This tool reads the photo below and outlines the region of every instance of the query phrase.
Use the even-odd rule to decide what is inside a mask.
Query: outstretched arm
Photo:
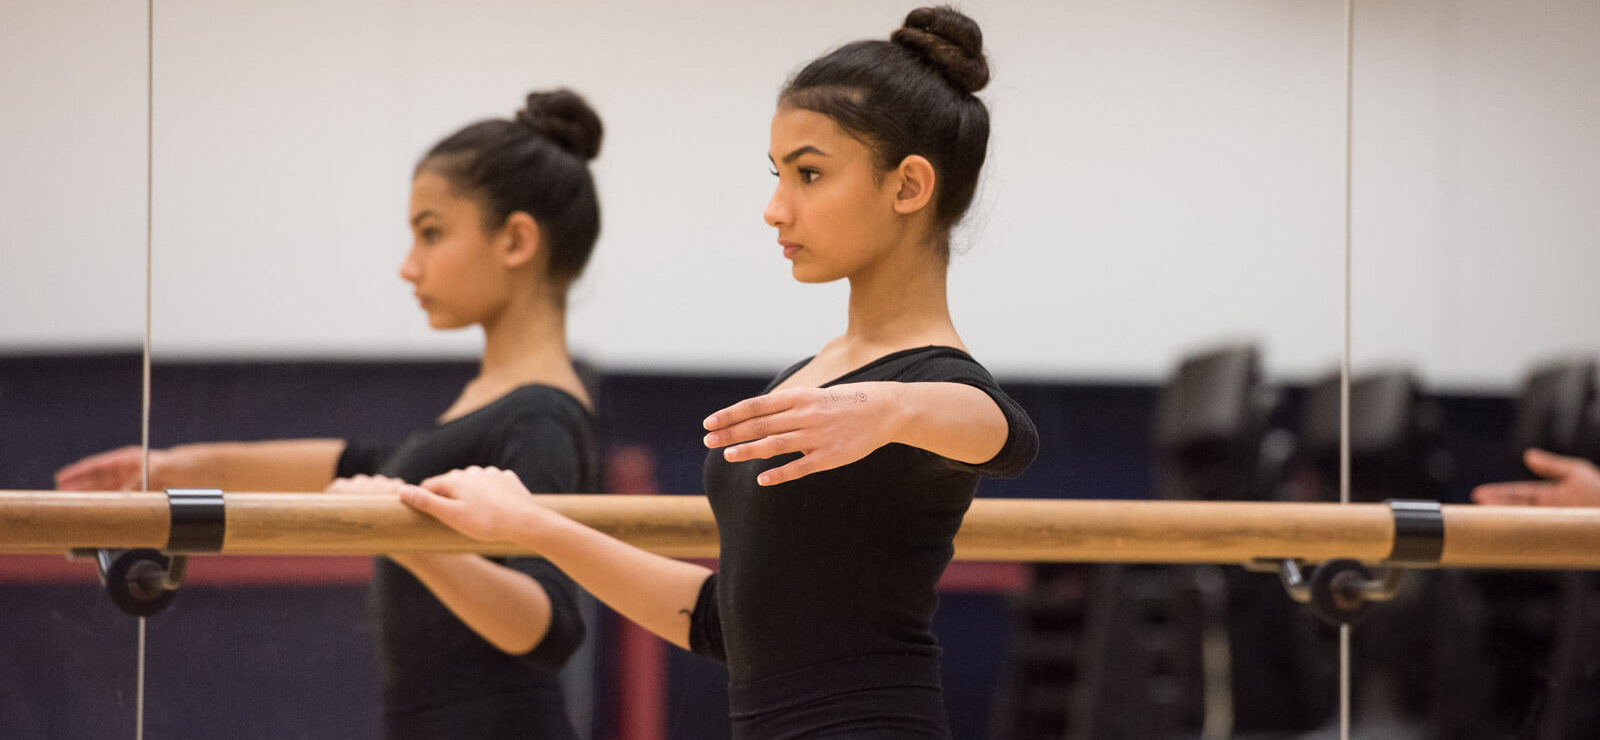
[[[824,388],[792,388],[745,400],[712,414],[705,421],[707,448],[724,448],[724,458],[730,461],[764,459],[787,453],[802,452],[802,458],[758,475],[758,484],[772,485],[853,463],[886,444],[899,443],[929,451],[952,460],[977,465],[994,459],[1006,444],[1010,430],[1006,416],[991,395],[972,385],[952,382],[883,382],[843,384]]]
[[[498,469],[473,467],[428,479],[419,486],[403,487],[400,498],[410,505],[479,541],[514,542],[536,551],[613,610],[676,645],[688,649],[691,618],[701,586],[710,574],[709,569],[646,552],[571,520],[536,503],[514,473]]]
[[[224,442],[181,445],[166,449],[150,451],[150,485],[152,489],[198,487],[263,491],[321,491],[334,479],[336,466],[346,443],[338,439],[298,439],[252,442]],[[129,446],[90,456],[60,469],[56,474],[56,486],[63,490],[131,490],[140,486],[141,447]]]
[[[1600,470],[1591,462],[1581,458],[1560,456],[1538,449],[1528,449],[1523,456],[1528,468],[1545,480],[1497,483],[1480,485],[1471,494],[1477,504],[1494,505],[1579,506],[1600,506]]]

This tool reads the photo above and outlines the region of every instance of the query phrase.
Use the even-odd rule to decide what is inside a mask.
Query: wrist
[[[538,549],[551,536],[551,522],[547,521],[546,511],[529,501],[528,505],[519,506],[513,515],[506,518],[506,527],[501,534],[503,540]]]
[[[914,405],[909,397],[907,384],[896,382],[881,382],[880,396],[884,401],[881,411],[886,424],[888,441],[892,443],[907,443],[916,424],[916,415]]]
[[[197,487],[214,484],[218,466],[212,455],[214,445],[198,444],[176,445],[164,450],[152,449],[150,453],[150,486],[154,489]]]
[[[517,518],[517,530],[514,541],[535,551],[547,558],[552,558],[552,553],[563,550],[574,535],[587,528],[550,509],[537,505],[526,508]]]

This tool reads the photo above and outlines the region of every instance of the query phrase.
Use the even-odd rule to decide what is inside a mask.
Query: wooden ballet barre
[[[1353,504],[1026,499],[979,499],[973,503],[955,540],[958,560],[1019,561],[1186,563],[1241,563],[1261,559],[1296,559],[1313,563],[1341,557],[1380,564],[1395,550],[1396,517],[1387,504]],[[227,493],[220,554],[375,554],[391,552],[470,552],[513,554],[528,552],[512,544],[476,543],[388,496],[303,493]],[[171,531],[171,510],[167,493],[0,491],[0,553],[64,552],[76,548],[165,548]],[[1600,509],[1463,506],[1442,506],[1443,544],[1434,566],[1458,568],[1600,569]],[[553,495],[535,496],[542,504],[620,539],[666,556],[708,558],[717,555],[717,534],[708,502],[701,496]]]

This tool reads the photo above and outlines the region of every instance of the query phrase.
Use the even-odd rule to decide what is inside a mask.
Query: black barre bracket
[[[1392,499],[1387,501],[1394,518],[1394,538],[1390,554],[1385,562],[1390,564],[1429,567],[1438,565],[1443,552],[1445,532],[1442,508],[1437,500],[1410,500]]]
[[[1428,500],[1388,500],[1388,504],[1394,517],[1394,537],[1389,556],[1384,561],[1385,567],[1375,570],[1354,559],[1334,559],[1316,565],[1308,578],[1303,575],[1304,562],[1294,559],[1276,561],[1258,561],[1253,565],[1276,570],[1286,591],[1294,601],[1310,605],[1318,617],[1330,625],[1338,626],[1354,624],[1366,616],[1373,602],[1388,601],[1399,592],[1407,567],[1433,567],[1440,562],[1444,544],[1444,522],[1440,502]]]
[[[175,553],[214,553],[221,551],[224,540],[226,527],[224,496],[219,489],[168,489],[170,516],[170,531],[165,551]]]
[[[93,554],[99,575],[114,605],[127,614],[140,617],[152,616],[164,610],[172,601],[186,577],[187,553],[219,552],[223,546],[226,525],[224,499],[221,491],[212,489],[168,489],[170,527],[165,552],[147,548],[122,550],[106,549],[74,552],[80,555]]]

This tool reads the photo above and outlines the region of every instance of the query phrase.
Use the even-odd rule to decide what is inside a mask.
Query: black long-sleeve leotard
[[[719,572],[706,581],[692,617],[691,644],[695,651],[726,662],[730,676],[730,710],[736,738],[841,737],[948,737],[938,673],[939,648],[929,626],[937,605],[936,584],[953,554],[952,541],[982,476],[1008,477],[1022,474],[1037,453],[1038,434],[1024,411],[1001,390],[986,370],[965,353],[949,347],[924,347],[889,354],[823,385],[875,381],[967,383],[984,391],[997,402],[1008,422],[1008,440],[993,460],[974,466],[901,444],[888,444],[855,463],[768,488],[755,484],[756,474],[796,459],[797,454],[729,464],[716,449],[705,460],[705,484],[722,539]],[[768,391],[805,365],[804,361],[779,374]]]
[[[408,571],[386,558],[378,558],[369,597],[369,612],[376,631],[384,700],[384,733],[391,740],[577,738],[565,709],[557,673],[582,640],[584,632],[574,583],[542,558],[492,558],[535,579],[551,602],[551,624],[541,643],[525,656],[507,655],[472,631]],[[339,476],[377,473],[416,484],[429,477],[472,465],[493,466],[513,471],[534,492],[588,492],[597,490],[598,470],[590,412],[573,396],[550,386],[528,384],[464,416],[417,431],[392,452],[350,442],[337,465]]]

